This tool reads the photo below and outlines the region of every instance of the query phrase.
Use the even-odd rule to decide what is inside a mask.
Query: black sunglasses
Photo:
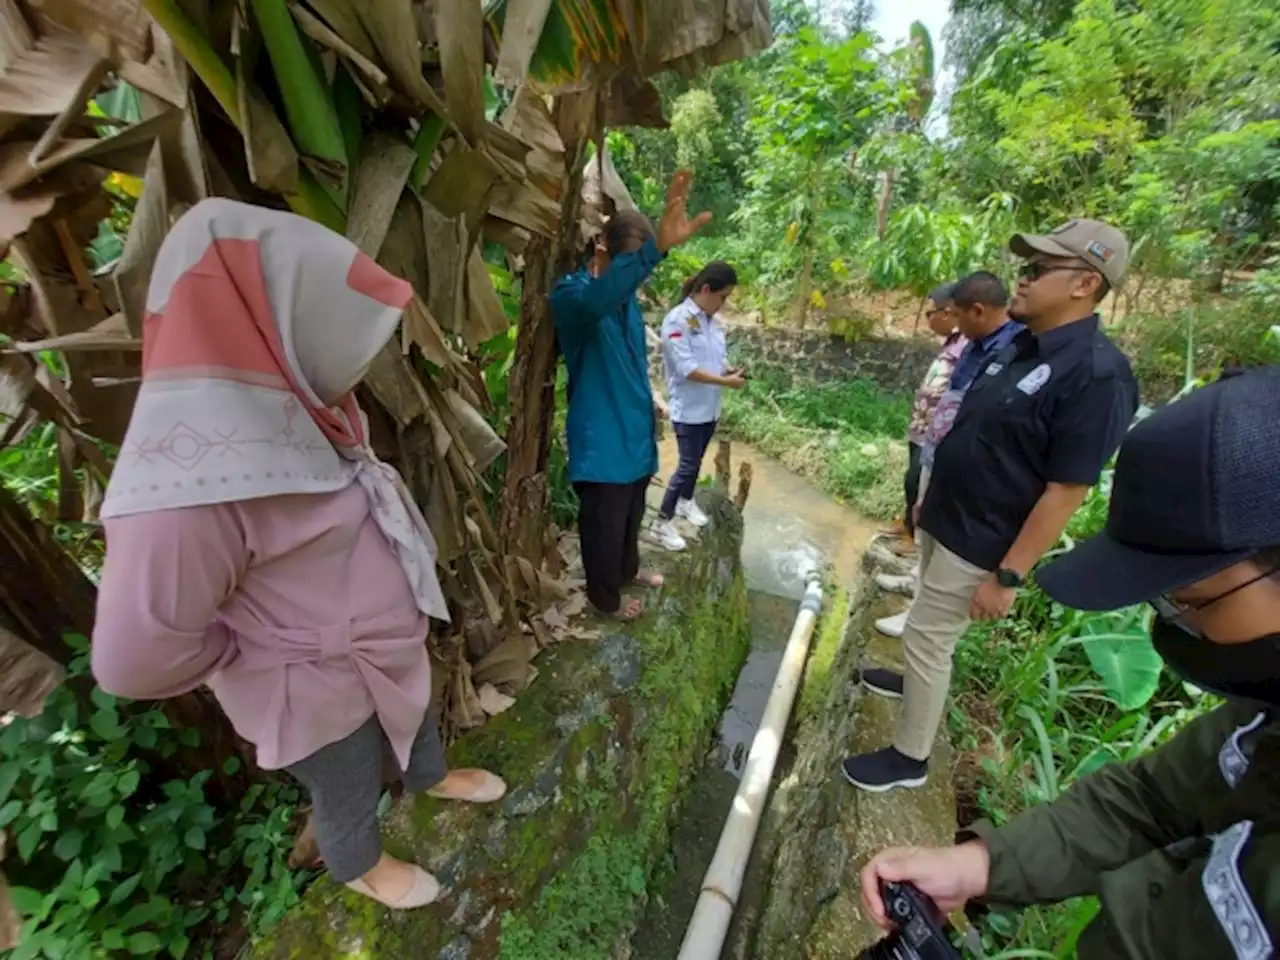
[[[1047,274],[1058,271],[1093,272],[1093,268],[1085,266],[1061,265],[1030,261],[1020,268],[1018,273],[1019,277],[1034,283]]]

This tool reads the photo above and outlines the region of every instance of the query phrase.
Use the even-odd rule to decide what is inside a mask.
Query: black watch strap
[[[1023,586],[1025,581],[1021,575],[1012,569],[1001,567],[996,572],[996,578],[1000,586],[1007,588],[1015,588]]]

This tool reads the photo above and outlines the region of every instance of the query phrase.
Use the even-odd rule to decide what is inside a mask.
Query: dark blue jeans
[[[679,453],[679,463],[671,478],[659,512],[660,518],[667,519],[674,517],[677,501],[693,498],[703,458],[717,427],[717,421],[698,424],[685,424],[673,422]]]

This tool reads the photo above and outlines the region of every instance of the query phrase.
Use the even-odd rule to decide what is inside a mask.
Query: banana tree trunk
[[[501,547],[508,556],[524,557],[539,568],[546,548],[546,519],[548,515],[548,463],[555,408],[556,353],[554,323],[547,297],[555,279],[574,267],[585,166],[582,160],[585,146],[596,130],[600,118],[593,99],[581,95],[557,98],[554,117],[566,152],[559,234],[554,239],[534,238],[526,252],[518,335],[508,385],[512,414],[507,435],[507,464],[499,524]]]

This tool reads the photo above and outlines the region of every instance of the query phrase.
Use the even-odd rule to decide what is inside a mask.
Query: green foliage
[[[865,248],[869,281],[873,286],[886,289],[908,289],[922,298],[943,279],[961,277],[977,269],[998,269],[1009,236],[1013,231],[1014,198],[1007,194],[992,194],[975,209],[954,204],[934,205],[920,203],[898,208],[891,217],[883,241],[870,237]]]
[[[175,730],[160,709],[136,710],[94,686],[89,704],[80,702],[70,685],[55,689],[39,718],[12,718],[0,734],[0,825],[16,842],[5,867],[15,903],[24,920],[21,945],[2,955],[7,960],[26,960],[42,956],[71,960],[128,954],[143,957],[212,956],[212,935],[233,919],[252,930],[271,925],[296,901],[303,876],[288,869],[286,862],[292,843],[291,823],[298,800],[297,788],[277,782],[252,786],[234,811],[217,810],[205,796],[207,770],[186,780],[156,781],[147,759],[199,745],[195,729]],[[88,644],[83,637],[67,638],[78,653],[71,672],[82,677],[87,668]]]
[[[901,478],[906,462],[905,434],[910,414],[910,397],[889,395],[869,381],[857,378],[816,383],[802,380],[792,382],[785,371],[770,366],[752,364],[751,378],[742,390],[726,393],[722,423],[728,431],[784,462],[789,468],[809,477],[830,494],[853,504],[866,516],[885,520],[901,512]]]

